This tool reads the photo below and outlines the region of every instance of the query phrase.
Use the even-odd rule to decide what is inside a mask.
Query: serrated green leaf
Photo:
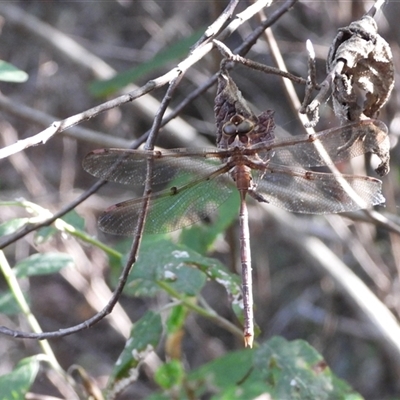
[[[55,273],[63,268],[73,264],[73,259],[70,255],[62,253],[47,253],[43,254],[35,254],[17,263],[14,269],[16,276],[20,278],[39,275],[45,275]]]
[[[1,292],[0,295],[0,314],[12,315],[17,314],[20,312],[20,308],[17,303],[14,296],[11,292],[7,291],[5,292]]]
[[[0,237],[3,236],[8,235],[13,233],[25,225],[29,222],[29,218],[17,218],[10,220],[0,224]]]
[[[172,61],[177,60],[185,56],[190,48],[201,36],[204,30],[194,32],[191,36],[181,39],[154,56],[152,59],[124,72],[118,74],[112,78],[107,80],[93,82],[89,87],[91,94],[95,96],[104,96],[109,95],[123,88],[129,84],[136,81],[144,75],[148,74]]]
[[[162,365],[156,372],[154,376],[156,383],[160,386],[165,389],[170,389],[175,386],[182,384],[185,374],[185,372],[181,362],[177,360],[171,360],[171,361]]]
[[[11,64],[6,62],[2,60],[0,60],[0,81],[12,82],[19,83],[27,81],[28,77],[27,73],[17,68]]]
[[[111,389],[117,382],[134,374],[138,373],[137,369],[140,363],[148,353],[154,349],[158,344],[160,340],[162,332],[162,325],[160,315],[153,312],[149,311],[138,321],[133,326],[130,337],[126,343],[125,347],[117,361],[110,377],[108,387]]]
[[[39,368],[39,363],[37,357],[33,356],[22,360],[18,363],[15,369],[11,373],[0,376],[0,400],[20,400],[24,399],[33,382],[37,375]]]

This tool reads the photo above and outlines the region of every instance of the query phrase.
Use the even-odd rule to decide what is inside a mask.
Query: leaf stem
[[[210,307],[204,308],[199,306],[192,301],[191,298],[181,294],[175,290],[167,283],[163,281],[156,281],[159,286],[172,297],[178,300],[189,309],[206,318],[211,320],[218,325],[223,328],[230,332],[237,337],[242,338],[243,334],[242,330],[230,322],[219,315]]]

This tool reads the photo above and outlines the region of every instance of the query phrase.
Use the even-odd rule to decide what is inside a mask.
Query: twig
[[[307,82],[306,79],[297,76],[285,71],[250,60],[243,57],[237,54],[233,54],[231,50],[224,44],[218,40],[214,40],[213,43],[217,46],[219,50],[225,58],[222,62],[221,69],[226,70],[227,68],[227,63],[232,62],[239,63],[250,68],[269,74],[277,75],[291,80],[295,82],[300,84],[304,84]]]
[[[377,0],[375,3],[365,15],[368,16],[374,17],[376,13],[382,6],[385,2],[385,0]]]
[[[261,25],[254,29],[253,33],[248,36],[245,40],[234,52],[244,56],[256,42],[260,36],[282,16],[289,11],[295,4],[299,0],[287,0],[282,6],[269,16],[270,17],[261,21]],[[260,9],[259,14],[261,13],[262,9]],[[218,38],[219,40],[223,40],[219,37]]]
[[[316,89],[320,90],[321,88],[317,82],[316,71],[315,52],[311,41],[307,39],[306,43],[306,47],[309,55],[308,62],[308,67],[309,75],[307,81],[305,93],[303,101],[299,111],[302,115],[307,113],[311,114],[311,121],[307,122],[304,126],[314,128],[318,121],[319,120],[318,107],[315,108],[315,110],[309,110],[308,108],[312,100],[313,91]]]
[[[206,30],[200,39],[196,43],[192,48],[193,49],[204,43],[209,41],[219,33],[222,28],[231,17],[239,2],[239,0],[231,0],[228,5],[221,14]]]
[[[18,103],[0,93],[0,110],[21,118],[29,122],[48,127],[46,130],[52,128],[52,123],[57,119],[55,117],[27,106],[21,103]],[[65,131],[64,135],[75,139],[88,142],[103,147],[120,147],[124,148],[130,145],[131,141],[111,135],[104,134],[104,133],[81,127],[76,126]],[[31,137],[18,142],[22,150],[29,147],[31,141],[35,145],[43,141],[39,136],[36,140]],[[42,132],[32,137],[34,138],[41,135],[45,136],[47,135]]]

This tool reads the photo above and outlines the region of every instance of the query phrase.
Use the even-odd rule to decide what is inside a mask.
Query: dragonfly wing
[[[315,134],[309,135],[296,136],[277,141],[267,147],[271,151],[271,160],[282,165],[295,165],[307,167],[330,165],[334,163],[342,161],[370,152],[380,154],[380,146],[387,137],[388,131],[386,126],[383,122],[376,120],[366,120],[327,130]]]
[[[211,217],[213,213],[231,194],[235,187],[226,183],[226,174],[222,174],[212,179],[198,181],[155,194],[150,197],[149,211],[147,216],[144,233],[162,233],[173,231]],[[115,205],[106,210],[99,219],[99,223],[100,229],[106,232],[121,235],[134,235],[139,218],[143,210],[143,198],[139,198],[123,202]]]
[[[300,168],[288,168],[281,166],[275,166],[271,164],[262,180],[258,183],[257,190],[269,203],[292,212],[315,214],[339,213],[359,210],[384,203],[385,200],[381,193],[381,181],[374,178],[363,176],[311,172]]]
[[[177,149],[169,150],[164,152],[156,151],[117,149],[99,149],[91,152],[83,159],[83,168],[92,175],[98,178],[123,184],[144,185],[146,180],[148,165],[148,161],[151,160],[151,164],[152,172],[150,176],[151,181],[154,185],[167,182],[177,176],[181,177],[191,171],[199,171],[201,176],[205,176],[220,163],[216,149],[204,149],[195,151],[191,151],[187,149]]]

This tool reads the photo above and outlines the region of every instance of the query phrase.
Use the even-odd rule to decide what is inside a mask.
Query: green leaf
[[[62,219],[64,221],[75,228],[75,229],[83,231],[85,228],[85,221],[74,209],[63,216]]]
[[[24,399],[33,382],[37,375],[39,368],[39,362],[37,357],[33,356],[22,360],[18,363],[15,369],[11,373],[0,376],[0,400],[20,400]]]
[[[177,360],[171,360],[171,361],[162,365],[156,372],[154,378],[156,383],[164,389],[170,389],[175,386],[181,385],[183,381],[185,374],[183,367],[181,362]]]
[[[215,395],[214,399],[253,399],[264,392],[259,390],[254,391],[257,382],[254,378],[253,361],[253,355],[254,351],[248,350],[242,350],[240,351],[232,352],[224,356],[212,361],[189,374],[188,379],[190,386],[197,387],[196,394],[197,398],[207,394],[208,388],[212,388],[212,390]],[[244,382],[246,385],[245,389],[243,389]],[[265,384],[263,388],[265,392]]]
[[[202,271],[206,274],[208,279],[216,282],[224,287],[226,291],[228,296],[231,300],[232,308],[235,314],[239,319],[241,321],[243,321],[243,305],[242,298],[241,281],[241,277],[236,274],[229,272],[223,265],[218,262],[211,263],[205,264],[196,264],[197,268]]]
[[[194,33],[190,36],[179,41],[173,44],[154,56],[152,59],[124,72],[118,74],[107,80],[93,82],[89,87],[91,94],[95,96],[104,96],[109,95],[123,88],[129,84],[136,81],[144,75],[148,74],[159,68],[163,67],[168,63],[172,61],[177,60],[183,57],[187,54],[190,47],[200,38],[204,31],[202,30]]]
[[[206,275],[198,269],[198,265],[204,265],[217,264],[217,261],[200,255],[187,247],[175,244],[164,238],[152,236],[144,239],[141,246],[138,259],[130,275],[127,286],[124,293],[136,296],[153,296],[160,291],[160,282],[165,283],[175,291],[190,296],[194,296],[198,294],[206,282]]]
[[[2,236],[9,235],[15,232],[25,225],[29,222],[29,218],[17,218],[10,220],[0,224],[0,237]]]
[[[272,387],[271,394],[273,398],[308,399],[332,400],[349,399],[352,397],[356,399],[361,400],[362,397],[353,392],[351,388],[344,382],[335,377],[319,353],[306,342],[301,340],[289,342],[280,337],[274,337],[262,345],[255,353],[254,366]]]
[[[299,340],[289,342],[279,337],[274,337],[261,345],[258,349],[233,352],[214,360],[190,373],[185,380],[185,387],[194,388],[193,398],[210,398],[214,400],[229,400],[254,399],[267,393],[272,400],[308,400],[312,399],[325,400],[362,400],[362,397],[351,389],[348,384],[335,377],[327,366],[321,355],[306,342]],[[187,400],[187,394],[182,387],[179,393],[174,387],[175,399]],[[153,399],[163,398],[156,396],[147,399]]]
[[[128,279],[124,295],[151,297],[165,289],[164,284],[180,294],[188,296],[197,296],[203,287],[207,280],[213,280],[224,287],[232,303],[232,307],[239,320],[243,319],[243,310],[241,292],[241,282],[239,276],[228,271],[218,260],[203,256],[185,246],[179,245],[162,236],[152,235],[143,239],[138,259]],[[114,265],[113,272],[113,282],[115,283],[121,271]]]
[[[16,276],[20,278],[38,275],[45,275],[55,273],[63,268],[73,264],[73,259],[70,255],[62,253],[48,253],[44,254],[35,254],[17,263],[14,269]]]
[[[110,376],[108,387],[111,389],[118,382],[133,375],[138,372],[139,363],[142,361],[149,352],[156,348],[161,338],[162,330],[161,316],[149,310],[140,320],[135,323],[131,331],[130,337],[126,343],[125,347],[118,359]]]
[[[0,81],[13,82],[19,83],[27,81],[28,77],[27,73],[6,62],[2,60],[0,60]]]
[[[228,227],[237,219],[239,208],[239,193],[236,189],[229,197],[218,209],[218,213],[216,213],[216,219],[211,224],[205,225],[207,224],[196,225],[183,229],[180,238],[180,243],[184,244],[202,254],[206,253],[220,234],[225,232]]]
[[[20,312],[20,308],[17,303],[14,296],[11,292],[7,291],[0,293],[0,314],[13,315],[17,314]]]

